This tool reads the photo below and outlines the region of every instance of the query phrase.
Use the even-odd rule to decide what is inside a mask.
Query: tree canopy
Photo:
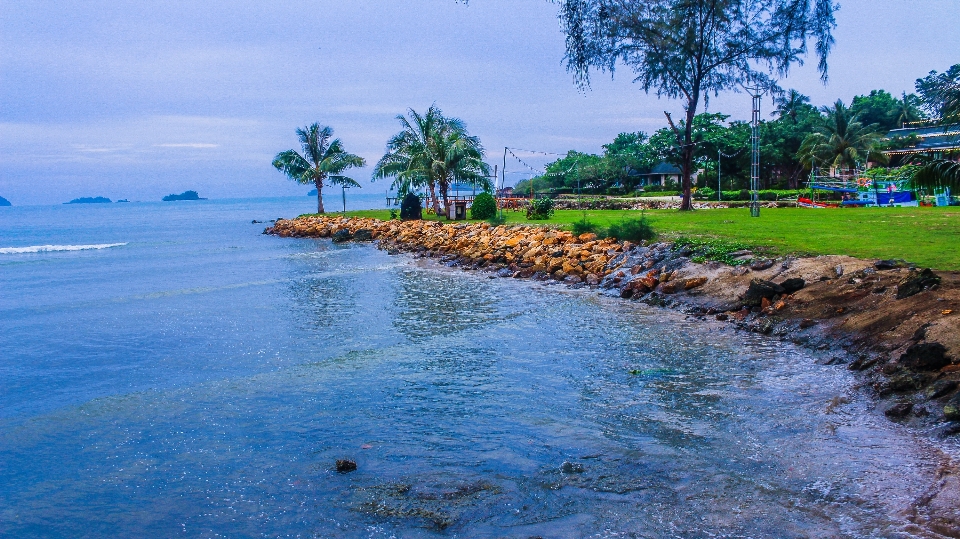
[[[785,75],[792,64],[801,62],[808,51],[808,42],[814,42],[821,75],[826,79],[827,57],[833,44],[834,6],[831,0],[798,1],[794,0],[561,0],[561,20],[566,36],[566,63],[580,85],[588,86],[590,69],[614,71],[618,63],[629,67],[643,90],[664,97],[681,99],[685,104],[685,116],[681,128],[667,114],[681,158],[683,177],[683,209],[690,209],[691,180],[694,156],[693,122],[701,102],[713,94],[750,85],[777,91],[776,78]]]

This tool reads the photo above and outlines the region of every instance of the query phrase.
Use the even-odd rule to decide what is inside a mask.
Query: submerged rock
[[[356,462],[348,459],[341,459],[336,461],[336,471],[342,473],[348,473],[356,470],[357,466]]]

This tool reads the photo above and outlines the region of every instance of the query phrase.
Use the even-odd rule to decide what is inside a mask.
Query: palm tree
[[[778,97],[774,101],[776,108],[771,114],[771,116],[777,116],[781,119],[786,116],[790,116],[794,123],[797,123],[797,117],[800,111],[810,102],[810,98],[806,96],[794,89],[790,89],[785,95]]]
[[[332,128],[315,123],[305,128],[298,128],[296,131],[302,147],[303,155],[292,149],[277,154],[272,165],[297,182],[303,184],[313,184],[317,190],[317,213],[324,213],[322,191],[325,180],[331,184],[355,187],[361,187],[356,181],[342,174],[351,167],[363,167],[366,163],[364,159],[356,155],[346,152],[339,138],[330,140],[333,134]]]
[[[444,125],[444,129],[434,141],[432,165],[445,209],[449,207],[448,198],[449,187],[453,183],[465,183],[475,185],[485,191],[490,190],[492,186],[488,177],[490,172],[489,167],[483,160],[484,150],[478,138],[467,134],[466,128],[461,120],[454,118],[447,120]]]
[[[877,150],[881,137],[875,124],[864,126],[842,101],[838,100],[832,107],[824,107],[820,110],[826,114],[825,123],[804,139],[799,149],[797,156],[805,165],[814,159],[836,169],[852,169],[867,161],[886,162],[888,158]]]
[[[439,130],[443,120],[441,111],[432,105],[425,114],[421,115],[412,109],[408,111],[410,119],[403,115],[397,115],[397,120],[401,123],[402,131],[393,136],[387,143],[387,152],[374,167],[373,179],[393,177],[394,181],[391,186],[401,198],[407,193],[426,188],[435,202],[435,211],[439,214],[439,208],[436,202],[436,179],[431,165],[432,161],[430,147]]]
[[[485,189],[491,188],[488,178],[489,168],[482,160],[484,150],[478,138],[469,135],[463,122],[456,118],[445,118],[440,109],[433,104],[423,116],[410,108],[408,112],[410,119],[403,115],[396,116],[404,129],[388,141],[387,152],[375,166],[373,179],[394,177],[393,186],[401,195],[416,189],[426,188],[429,192],[437,214],[441,213],[440,202],[436,194],[438,187],[445,209],[448,205],[448,189],[453,182],[469,183]]]

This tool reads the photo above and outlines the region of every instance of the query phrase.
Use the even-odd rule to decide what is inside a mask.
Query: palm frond
[[[362,186],[360,184],[351,178],[345,176],[337,175],[332,175],[327,178],[329,182],[334,185],[340,185],[346,187],[356,187],[360,188]]]
[[[304,184],[312,183],[310,176],[311,167],[309,162],[297,152],[291,149],[277,154],[272,163],[274,167],[285,174],[291,179]]]
[[[919,189],[934,190],[948,188],[954,192],[960,192],[960,162],[943,159],[935,159],[924,165],[918,169],[912,179],[913,187]]]

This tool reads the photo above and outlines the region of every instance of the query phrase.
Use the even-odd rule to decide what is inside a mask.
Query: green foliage
[[[422,203],[420,197],[413,193],[407,193],[403,198],[401,202],[400,217],[401,220],[417,220],[422,219]]]
[[[547,197],[544,197],[539,199],[533,200],[527,212],[527,219],[532,220],[548,220],[554,214],[554,204],[553,200]]]
[[[397,210],[395,209],[391,209],[389,210],[390,214],[390,220],[397,220],[399,219],[399,215]]]
[[[880,132],[885,133],[893,129],[900,128],[903,122],[910,122],[918,120],[924,116],[918,106],[920,101],[915,96],[904,94],[902,99],[895,98],[889,93],[883,90],[872,90],[868,96],[857,96],[853,98],[850,109],[863,125],[869,125],[876,124]]]
[[[692,261],[699,263],[707,261],[715,261],[734,266],[743,265],[747,261],[734,258],[731,254],[751,248],[746,243],[717,239],[706,239],[681,236],[674,241],[673,249],[677,251],[689,249],[693,252],[690,256]]]
[[[495,215],[488,219],[487,218],[487,222],[492,226],[499,226],[504,224],[508,221],[506,217],[499,214],[495,214]]]
[[[934,117],[946,122],[960,121],[960,107],[956,106],[960,85],[960,63],[952,66],[944,72],[931,71],[928,76],[916,80],[916,89],[920,97],[924,109]]]
[[[656,237],[656,233],[642,212],[640,219],[626,219],[622,220],[618,223],[611,224],[607,233],[607,236],[616,238],[622,241],[629,241],[635,243],[652,240]]]
[[[474,199],[471,208],[471,218],[480,220],[492,218],[497,212],[497,206],[496,201],[491,194],[484,192],[477,195]]]
[[[865,125],[859,121],[857,116],[838,99],[833,106],[822,108],[827,117],[825,123],[805,138],[796,156],[803,162],[808,163],[815,160],[818,166],[834,167],[842,169],[854,169],[860,165],[865,165],[868,160],[884,163],[888,158],[879,152],[881,139],[876,124]]]
[[[571,227],[572,233],[577,236],[587,233],[594,233],[599,236],[603,232],[603,228],[593,222],[584,218],[579,221],[574,222]]]

